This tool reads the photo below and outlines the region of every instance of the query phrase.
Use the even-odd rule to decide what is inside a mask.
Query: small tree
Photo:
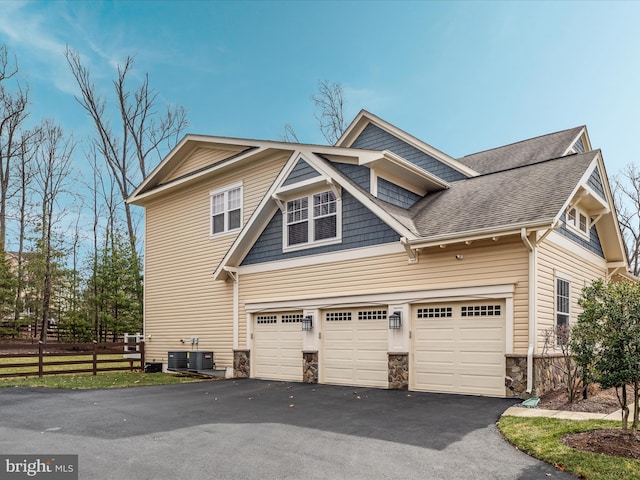
[[[582,370],[579,364],[574,361],[569,341],[571,337],[571,327],[568,325],[558,325],[554,328],[549,329],[544,332],[544,336],[543,357],[549,358],[549,350],[559,350],[560,354],[560,362],[552,361],[551,365],[561,373],[564,379],[568,402],[572,403],[576,400],[582,381]]]
[[[600,383],[603,388],[615,387],[622,412],[623,429],[628,429],[629,403],[627,385],[633,385],[633,400],[635,404],[632,427],[633,431],[637,433],[640,393],[640,282],[605,282],[597,279],[591,285],[584,288],[579,303],[583,310],[571,339],[571,345],[579,354],[576,359],[580,366],[593,374],[594,379]]]

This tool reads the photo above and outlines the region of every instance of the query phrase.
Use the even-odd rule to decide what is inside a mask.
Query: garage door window
[[[330,312],[326,313],[326,321],[351,321],[352,317],[351,312]]]
[[[302,321],[303,315],[301,314],[283,314],[281,318],[282,323],[298,323]]]
[[[277,323],[277,316],[273,315],[268,315],[270,316],[257,316],[256,321],[257,324],[273,324]]]
[[[474,305],[472,306],[461,306],[461,316],[464,317],[493,316],[501,316],[501,305]]]
[[[368,310],[366,311],[358,311],[358,320],[387,320],[387,310]]]
[[[417,314],[419,318],[448,318],[452,317],[452,307],[431,307],[429,308],[419,308]]]

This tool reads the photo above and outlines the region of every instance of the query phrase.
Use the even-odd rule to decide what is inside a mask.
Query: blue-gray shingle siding
[[[368,124],[351,146],[354,148],[358,148],[374,150],[388,150],[415,164],[446,181],[451,182],[467,178],[465,175],[389,133],[372,124]]]
[[[573,148],[577,153],[584,153],[585,151],[584,145],[582,139],[582,137],[581,137],[574,143]]]
[[[592,226],[590,230],[589,240],[574,232],[571,228],[566,226],[566,212],[561,217],[562,225],[558,230],[561,234],[581,246],[602,258],[605,258],[596,227]]]
[[[333,168],[334,167],[364,190],[370,193],[370,169],[365,166],[341,163],[332,163]]]
[[[304,249],[291,252],[283,253],[283,234],[282,213],[277,211],[265,229],[254,244],[240,265],[249,265],[314,255],[331,252],[395,242],[399,241],[399,234],[392,229],[346,191],[343,191],[342,202],[342,243]]]
[[[307,162],[300,158],[287,178],[283,183],[284,186],[296,183],[319,176],[320,176],[320,173],[310,166]]]
[[[592,189],[600,195],[603,200],[606,200],[603,184],[599,173],[599,169],[596,167],[590,177],[587,183]]]
[[[378,178],[378,184],[377,195],[379,199],[400,207],[407,209],[411,207],[415,202],[422,198],[422,197],[393,183],[382,178]]]

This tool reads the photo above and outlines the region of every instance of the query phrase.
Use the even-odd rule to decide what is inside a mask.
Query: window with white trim
[[[559,344],[563,344],[566,342],[568,335],[568,330],[570,326],[570,282],[564,279],[556,278],[556,336]]]
[[[285,223],[285,237],[284,248],[311,246],[326,243],[332,243],[339,239],[339,227],[340,215],[337,198],[334,192],[329,190],[293,199],[286,202]]]
[[[566,214],[566,222],[567,226],[578,232],[582,235],[588,237],[589,235],[589,218],[585,212],[576,207],[568,207]]]
[[[211,235],[215,235],[240,229],[242,221],[242,184],[238,183],[210,192],[211,227],[210,230]]]

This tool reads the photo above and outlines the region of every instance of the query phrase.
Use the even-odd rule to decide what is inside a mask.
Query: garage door
[[[279,380],[302,381],[302,336],[301,325],[302,313],[272,313],[274,314],[258,315],[254,316],[253,337],[253,376],[257,378]]]
[[[320,357],[321,367],[321,381],[325,383],[347,385],[378,387],[388,388],[388,331],[387,310],[373,307],[356,309],[328,310],[322,312],[323,323],[323,349]]]
[[[414,308],[412,388],[421,391],[457,393],[505,397],[504,377],[505,373],[504,347],[505,343],[505,302],[489,301],[432,305],[419,305]]]

